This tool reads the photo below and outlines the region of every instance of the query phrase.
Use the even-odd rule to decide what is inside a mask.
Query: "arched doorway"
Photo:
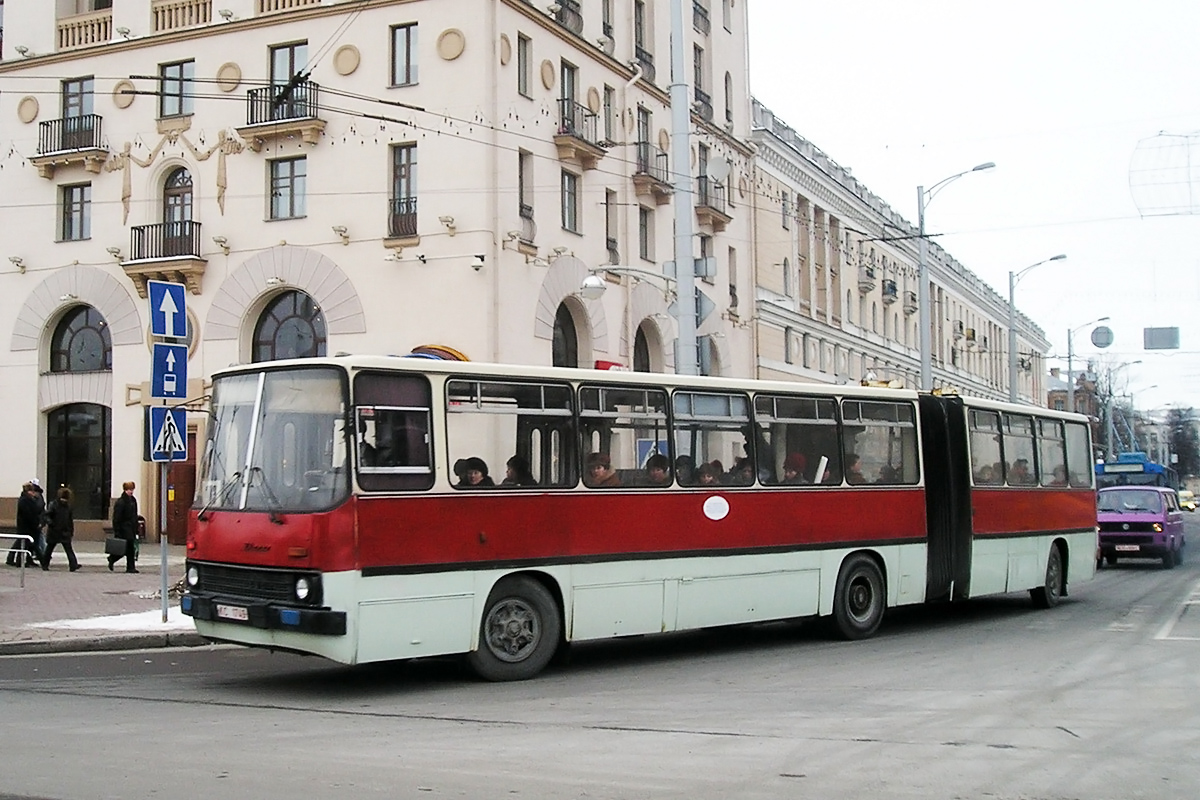
[[[556,310],[552,344],[552,365],[558,367],[579,367],[579,339],[578,330],[573,313],[565,301]]]
[[[191,254],[194,250],[191,240],[192,206],[192,179],[188,169],[180,167],[171,172],[164,183],[163,198],[163,239],[165,256],[175,256]]]
[[[252,361],[259,362],[284,359],[317,357],[326,355],[326,328],[324,318],[318,305],[311,296],[301,291],[291,290],[280,294],[271,300],[260,315],[254,331]]]

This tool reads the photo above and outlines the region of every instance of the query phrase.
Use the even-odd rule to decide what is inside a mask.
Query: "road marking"
[[[1191,588],[1187,600],[1181,603],[1178,612],[1162,626],[1154,638],[1158,640],[1183,641],[1200,641],[1200,636],[1176,636],[1172,635],[1174,628],[1187,612],[1190,606],[1200,606],[1200,579]]]

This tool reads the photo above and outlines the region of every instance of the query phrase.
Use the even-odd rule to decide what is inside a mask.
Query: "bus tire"
[[[513,576],[499,580],[489,595],[480,624],[478,648],[468,654],[468,663],[479,676],[488,681],[512,681],[529,679],[541,672],[554,656],[561,639],[562,623],[557,604],[548,590],[536,580],[522,576]]]
[[[1048,609],[1057,605],[1062,597],[1064,578],[1061,553],[1057,544],[1052,544],[1048,558],[1044,585],[1030,590],[1030,596],[1036,608]]]
[[[875,634],[881,624],[886,606],[885,586],[883,576],[876,562],[867,554],[858,554],[851,557],[842,565],[835,588],[833,618],[835,632],[842,638],[849,640],[865,639]]]

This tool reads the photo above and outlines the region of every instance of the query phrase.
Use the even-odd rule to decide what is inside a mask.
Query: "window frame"
[[[194,98],[193,89],[195,59],[189,59],[159,64],[159,100],[158,119],[167,119],[194,115]],[[168,73],[178,68],[179,75],[175,76]],[[173,105],[173,110],[167,107]]]
[[[91,182],[60,185],[59,198],[60,210],[58,224],[58,242],[83,241],[90,239],[91,208]]]
[[[408,22],[389,26],[389,40],[390,88],[418,85],[418,56],[417,49],[419,42],[417,30],[418,22]],[[399,59],[403,54],[403,62]]]
[[[268,221],[306,218],[307,162],[305,155],[268,160]],[[288,173],[282,174],[279,170],[284,165],[289,165]],[[279,189],[286,186],[287,192],[285,196]],[[303,169],[299,171],[294,167],[298,164],[303,165]],[[286,196],[286,209],[282,204]],[[287,213],[281,213],[285,209]]]
[[[567,169],[563,169],[560,186],[561,204],[561,225],[564,230],[572,233],[581,235],[581,176]]]

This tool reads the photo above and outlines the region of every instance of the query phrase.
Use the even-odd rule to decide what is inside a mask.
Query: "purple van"
[[[1144,486],[1116,486],[1098,490],[1098,518],[1101,555],[1107,564],[1112,565],[1120,558],[1158,558],[1167,569],[1182,563],[1184,540],[1183,516],[1175,491],[1166,487]]]

